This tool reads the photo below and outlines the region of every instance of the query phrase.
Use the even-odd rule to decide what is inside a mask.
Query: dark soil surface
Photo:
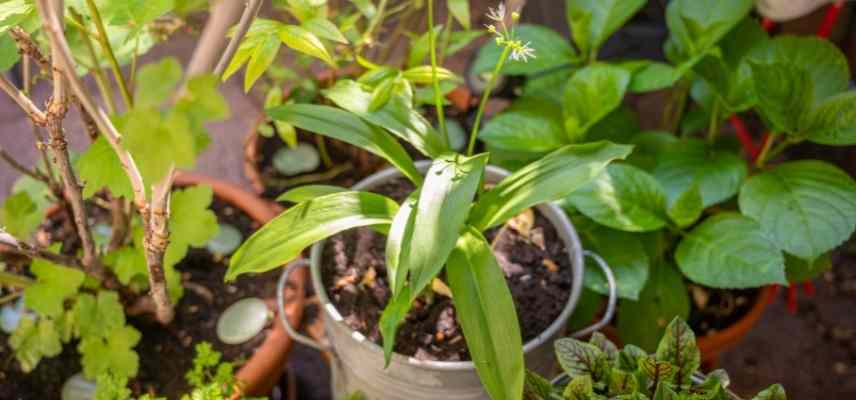
[[[493,242],[496,256],[506,275],[519,316],[524,341],[533,338],[545,330],[560,314],[569,296],[571,281],[571,268],[567,253],[555,230],[543,216],[536,213],[527,236],[515,229],[493,230],[486,237]],[[367,228],[359,228],[335,236],[328,241],[324,253],[323,278],[331,299],[349,326],[377,343],[382,342],[377,323],[390,296],[385,267],[385,237]],[[449,361],[468,360],[469,356],[461,329],[457,321],[452,300],[435,290],[432,294],[417,300],[397,336],[395,352],[423,359]],[[400,180],[380,187],[377,191],[401,201],[414,189],[407,182]]]
[[[749,312],[755,304],[760,293],[759,289],[737,290],[732,290],[705,288],[689,284],[689,289],[692,307],[688,322],[699,337],[714,334],[733,325]]]
[[[171,325],[164,327],[146,317],[129,317],[128,321],[142,333],[142,339],[135,349],[140,356],[140,369],[137,377],[131,381],[130,386],[137,395],[150,392],[176,400],[189,389],[184,377],[192,365],[195,344],[206,341],[223,354],[223,359],[234,362],[238,368],[264,340],[266,331],[244,344],[227,346],[216,337],[216,322],[221,312],[236,301],[248,297],[271,297],[275,292],[277,272],[245,277],[231,284],[222,282],[229,259],[217,258],[204,249],[190,249],[186,258],[176,266],[181,271],[185,287],[184,295],[176,308],[176,317]],[[81,370],[76,341],[68,344],[60,356],[42,360],[33,372],[23,375],[8,344],[8,336],[0,332],[0,399],[57,399],[62,385],[67,378]],[[233,225],[247,237],[259,226],[246,214],[215,198],[212,208],[218,216],[219,222]],[[38,240],[59,237],[69,227],[58,217],[47,222]],[[96,207],[90,207],[96,220],[110,218]],[[79,244],[67,239],[65,250],[74,252]]]

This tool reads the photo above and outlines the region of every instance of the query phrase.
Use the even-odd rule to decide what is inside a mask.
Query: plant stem
[[[441,136],[446,147],[448,147],[450,142],[448,136],[445,121],[445,116],[443,106],[443,101],[439,83],[437,76],[437,70],[436,33],[434,29],[434,19],[433,15],[434,9],[433,4],[434,0],[427,0],[428,10],[428,33],[430,56],[432,71],[432,82],[434,93],[434,102]]]
[[[451,37],[452,26],[453,21],[451,12],[447,12],[447,16],[446,21],[443,27],[441,39],[440,48],[439,65],[443,65],[446,57],[446,51],[448,47]]]
[[[118,85],[127,109],[130,110],[133,106],[133,101],[126,82],[122,73],[121,68],[110,43],[106,30],[97,7],[94,0],[86,0],[87,5],[98,32],[98,40],[102,48],[108,57],[114,77]]]
[[[36,247],[24,242],[20,241],[11,235],[0,229],[0,245],[5,246],[13,253],[23,255],[28,257],[42,259],[57,264],[79,269],[81,266],[76,258],[54,253],[42,248]]]
[[[238,24],[238,28],[232,37],[216,66],[215,65],[214,73],[217,77],[221,76],[228,66],[238,49],[241,41],[248,31],[253,21],[261,8],[262,0],[249,0]]]
[[[369,25],[365,33],[366,37],[371,37],[378,26],[385,16],[388,0],[381,0],[378,4],[376,13],[369,23]]]
[[[503,50],[486,87],[482,95],[479,105],[474,124],[471,132],[467,149],[467,155],[472,157],[475,147],[476,139],[487,102],[494,87],[506,60],[511,50],[507,45]]]
[[[763,146],[760,153],[756,159],[755,164],[758,169],[763,168],[767,161],[769,157],[772,146],[775,140],[775,135],[771,133],[767,136],[767,140],[763,144]]]
[[[708,128],[707,138],[708,144],[713,145],[718,135],[720,130],[719,121],[719,113],[720,105],[718,100],[714,100]]]
[[[7,286],[23,288],[32,285],[34,282],[34,280],[30,278],[25,276],[3,271],[0,271],[0,283]]]
[[[774,158],[783,152],[789,147],[794,144],[800,143],[804,139],[796,139],[792,140],[790,139],[786,139],[773,148],[769,153],[767,157],[769,160]]]
[[[10,82],[4,76],[0,75],[0,88],[10,96],[21,108],[29,117],[36,126],[44,126],[46,122],[46,116],[44,112],[38,108],[25,93],[18,89]]]
[[[321,135],[314,134],[315,139],[319,154],[322,162],[325,168],[328,169],[333,166],[333,162],[331,158],[327,149],[325,138]]]
[[[116,114],[116,103],[113,94],[112,87],[103,72],[103,70],[100,66],[94,46],[89,35],[83,34],[83,41],[92,63],[90,71],[95,81],[98,88],[105,100],[105,103],[110,114]],[[72,7],[71,12],[72,18],[80,23],[76,27],[82,26],[82,18]]]

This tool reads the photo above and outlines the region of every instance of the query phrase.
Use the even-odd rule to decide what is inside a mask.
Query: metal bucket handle
[[[286,316],[285,310],[284,287],[292,272],[298,268],[311,266],[308,260],[302,258],[291,262],[285,268],[279,279],[277,286],[277,304],[280,320],[287,334],[295,341],[320,351],[326,352],[332,349],[328,343],[322,343],[314,339],[300,333],[291,325]],[[572,334],[573,337],[583,337],[599,330],[609,323],[614,315],[617,299],[617,288],[613,272],[609,266],[603,258],[597,254],[588,250],[584,250],[582,255],[592,258],[599,266],[606,278],[609,290],[609,294],[606,311],[601,319],[595,323],[583,329]]]

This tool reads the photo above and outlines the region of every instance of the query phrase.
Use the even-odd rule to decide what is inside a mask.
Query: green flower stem
[[[467,150],[467,154],[472,157],[475,147],[476,139],[487,102],[494,87],[506,60],[508,57],[512,47],[505,46],[501,55],[495,67],[488,83],[482,95],[477,112],[474,124],[471,133]]]
[[[129,90],[124,78],[118,61],[109,42],[109,38],[97,7],[94,0],[86,0],[86,2],[98,32],[98,40],[108,57],[114,77],[118,85],[127,109],[133,108],[133,101]]]
[[[434,28],[434,21],[433,12],[434,14],[433,0],[428,0],[428,28],[430,55],[432,71],[432,81],[434,92],[434,100],[439,126],[441,136],[447,148],[450,142],[448,136],[445,121],[445,117],[443,107],[443,99],[441,93],[439,82],[437,78],[437,63],[436,40],[436,34]]]
[[[755,163],[757,168],[763,168],[769,158],[773,143],[775,142],[776,136],[772,133],[770,133],[764,143],[761,151],[757,158]]]
[[[328,152],[325,139],[322,135],[315,134],[315,139],[319,154],[323,164],[326,169],[329,169],[333,167],[333,162],[331,157]]]
[[[720,130],[719,121],[719,116],[720,104],[718,100],[714,100],[708,129],[707,138],[708,143],[712,145],[715,141],[718,135]]]

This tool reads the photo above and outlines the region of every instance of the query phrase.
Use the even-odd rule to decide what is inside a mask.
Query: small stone
[[[233,285],[227,285],[226,287],[226,291],[231,294],[233,294],[237,292],[238,290],[238,288]]]
[[[548,258],[546,258],[542,260],[542,265],[547,268],[548,271],[555,274],[559,271],[559,267],[555,262]]]
[[[520,282],[527,282],[531,280],[532,278],[533,277],[529,274],[527,274],[520,277]]]
[[[833,364],[833,369],[836,374],[843,375],[847,373],[848,367],[845,363],[841,362],[837,362]]]

